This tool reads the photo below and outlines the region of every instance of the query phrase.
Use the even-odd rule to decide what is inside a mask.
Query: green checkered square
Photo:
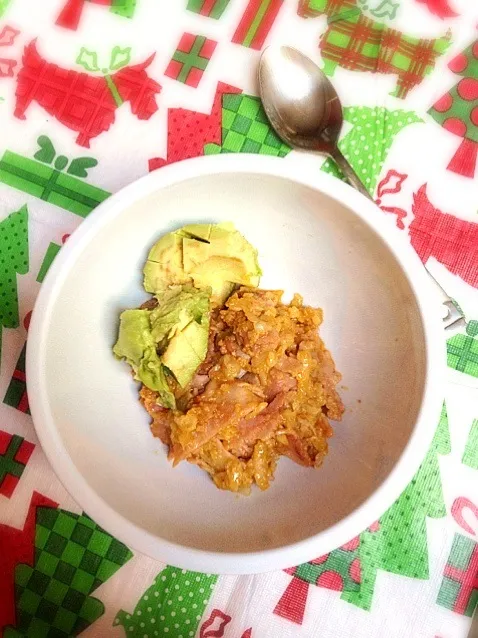
[[[60,535],[55,532],[51,532],[49,537],[46,543],[43,551],[47,552],[58,558],[61,557],[68,543],[68,539]]]
[[[49,631],[50,627],[45,621],[38,618],[33,618],[29,626],[28,635],[35,638],[49,638]]]
[[[114,538],[112,538],[110,545],[107,552],[105,556],[104,566],[106,567],[109,561],[115,565],[110,566],[112,570],[108,578],[116,571],[116,566],[120,566],[127,562],[132,555],[129,549],[125,545]]]
[[[50,580],[48,576],[34,569],[30,570],[32,571],[27,587],[31,592],[36,594],[40,596],[43,596],[48,586]]]
[[[66,636],[70,637],[77,618],[76,614],[68,610],[63,607],[60,607],[56,616],[54,620],[54,626],[50,630],[50,635],[62,636]]]
[[[62,558],[64,561],[72,565],[73,567],[78,568],[81,562],[85,549],[73,543],[69,543],[66,547],[63,553]]]
[[[86,548],[88,544],[93,533],[92,528],[81,523],[77,523],[71,533],[70,538],[72,541]]]
[[[67,585],[58,581],[52,578],[44,595],[44,598],[49,601],[54,602],[61,604],[65,597],[69,589]]]
[[[38,533],[39,526],[45,528],[50,531],[53,529],[57,520],[60,515],[60,511],[56,509],[52,508],[39,508],[37,515],[37,523],[36,532]]]
[[[239,94],[227,94],[223,99],[223,109],[234,112],[235,113],[239,112],[240,107],[241,107],[243,95]]]
[[[101,556],[92,552],[85,550],[81,561],[79,567],[84,571],[94,576],[95,576],[97,572],[102,560]]]
[[[97,571],[96,578],[103,582],[110,578],[112,574],[116,571],[118,563],[110,561],[106,559],[103,559]]]
[[[69,611],[73,612],[74,614],[78,615],[81,610],[83,605],[86,598],[86,595],[74,589],[69,589],[69,590],[63,601],[62,606]]]
[[[59,561],[57,558],[46,552],[42,552],[40,549],[36,557],[36,561],[35,566],[37,571],[50,577],[53,577],[58,565]]]
[[[290,152],[290,148],[280,140],[271,127],[259,98],[246,95],[227,94],[223,95],[222,125],[222,152],[243,152],[279,156],[283,157]]]
[[[243,144],[241,150],[242,152],[247,153],[252,153],[259,154],[261,153],[262,145],[258,142],[255,141],[251,139],[246,139]]]
[[[92,552],[101,556],[104,556],[107,552],[112,541],[111,537],[105,533],[99,530],[93,531],[87,546],[88,550]]]
[[[270,129],[266,124],[256,121],[252,125],[248,135],[249,139],[253,140],[261,144],[264,144]]]
[[[19,565],[16,571],[17,628],[6,627],[5,638],[24,636],[35,638],[69,638],[83,631],[104,613],[104,605],[90,594],[131,557],[131,552],[94,523],[90,518],[51,508],[37,508],[35,566]]]
[[[246,136],[252,124],[252,120],[239,114],[237,114],[234,119],[231,125],[231,130]]]
[[[37,549],[43,549],[48,539],[50,531],[48,528],[38,525],[37,524],[35,541],[35,545]]]
[[[283,145],[281,141],[272,131],[273,130],[269,130],[265,138],[264,142],[266,146],[277,149],[278,153]]]
[[[26,589],[23,594],[19,602],[19,608],[23,611],[31,615],[35,615],[38,607],[42,599],[40,595],[38,595],[32,591]]]
[[[264,113],[261,102],[258,98],[249,98],[251,97],[238,94],[239,101],[239,105],[237,111],[240,114],[251,119],[256,119],[260,113]],[[242,97],[244,99],[239,99]]]
[[[78,523],[73,516],[61,516],[57,518],[53,527],[53,531],[68,539],[70,538],[72,533],[78,525]]]
[[[15,574],[15,583],[17,587],[25,588],[27,586],[31,573],[31,567],[25,564],[21,564],[16,567]]]
[[[58,605],[50,601],[44,598],[40,601],[36,613],[36,617],[39,618],[47,623],[51,626],[54,620],[58,610]]]
[[[68,586],[71,584],[75,575],[76,571],[74,566],[61,560],[58,563],[54,573],[54,578]]]
[[[234,131],[228,131],[223,138],[223,146],[227,149],[233,152],[241,152],[245,137]]]
[[[95,576],[86,572],[82,569],[77,569],[72,580],[71,587],[80,591],[86,592],[93,591],[94,587],[93,587],[95,580]]]

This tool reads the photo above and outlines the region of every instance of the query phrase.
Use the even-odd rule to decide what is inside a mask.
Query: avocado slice
[[[204,318],[208,316],[209,310],[209,293],[205,290],[199,290],[189,285],[184,286],[177,286],[156,295],[159,304],[151,313],[150,317],[152,336],[155,343],[159,345],[166,339],[170,339],[176,334],[184,329],[193,319],[197,321],[202,322]]]
[[[208,329],[202,326],[195,321],[191,321],[184,329],[176,334],[170,341],[165,351],[162,356],[162,361],[173,374],[181,387],[185,387],[192,379],[199,365],[204,359],[206,355],[208,342]]]
[[[173,232],[162,237],[152,248],[149,253],[148,258],[143,271],[144,275],[144,287],[147,292],[154,293],[165,289],[171,284],[184,284],[192,281],[184,272],[182,262],[182,237],[178,234]]]
[[[144,286],[147,291],[157,293],[164,290],[172,284],[193,284],[198,287],[211,290],[211,299],[214,305],[222,305],[237,284],[257,287],[262,273],[258,263],[257,251],[253,247],[235,228],[231,222],[216,224],[196,224],[188,225],[160,239],[150,251],[144,270]]]
[[[166,379],[164,366],[157,354],[155,342],[151,333],[150,311],[145,309],[129,309],[121,313],[118,339],[113,349],[115,356],[126,361],[133,369],[135,379],[140,381],[149,388],[158,392],[164,407],[175,408],[175,398]]]

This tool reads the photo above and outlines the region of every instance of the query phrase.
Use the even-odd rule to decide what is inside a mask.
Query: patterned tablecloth
[[[478,597],[478,175],[478,2],[474,0],[77,0],[0,0],[0,338],[0,633],[7,637],[132,636],[258,638],[291,636],[337,638],[465,638]],[[446,395],[433,444],[411,484],[380,520],[345,545],[306,564],[261,576],[223,577],[180,571],[134,552],[96,525],[65,492],[44,457],[31,422],[25,378],[25,349],[32,306],[48,268],[72,232],[101,201],[141,175],[183,158],[228,152],[273,155],[340,176],[333,164],[321,157],[294,153],[272,133],[258,99],[255,75],[260,49],[268,43],[284,43],[300,48],[323,66],[344,101],[346,122],[340,146],[369,189],[391,225],[395,224],[466,314],[467,324],[443,336],[448,362]]]

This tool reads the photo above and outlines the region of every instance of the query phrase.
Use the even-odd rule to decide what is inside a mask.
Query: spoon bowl
[[[319,152],[332,155],[343,124],[342,108],[337,94],[332,84],[316,64],[308,57],[291,47],[268,47],[262,54],[259,67],[259,80],[261,96],[266,113],[279,136],[292,147]]]
[[[318,66],[309,58],[294,48],[283,46],[266,48],[261,56],[258,75],[261,98],[266,113],[273,127],[282,140],[294,148],[323,153],[333,158],[350,183],[369,199],[370,195],[354,170],[338,148],[338,142],[343,122],[343,115],[340,100],[332,84]]]

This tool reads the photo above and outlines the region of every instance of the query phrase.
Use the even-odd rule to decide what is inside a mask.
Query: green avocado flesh
[[[181,284],[190,283],[199,288],[211,290],[211,300],[214,305],[222,305],[236,285],[257,286],[262,273],[258,263],[257,252],[249,242],[229,223],[188,225],[163,237],[151,248],[144,270],[144,286],[146,291],[154,294],[172,284]]]
[[[115,356],[126,361],[133,368],[134,378],[159,394],[159,401],[164,407],[174,409],[176,404],[170,381],[172,376],[183,389],[189,384],[207,354],[209,330],[209,316],[211,306],[221,306],[232,293],[236,285],[257,286],[262,273],[258,264],[257,251],[230,223],[216,224],[192,224],[163,236],[150,250],[144,269],[144,289],[156,297],[158,304],[152,309],[129,309],[121,313],[118,339],[113,349]]]
[[[183,388],[190,382],[200,364],[206,356],[209,330],[209,300],[207,292],[189,286],[181,287],[177,286],[157,295],[158,306],[152,310],[144,309],[128,309],[121,314],[118,339],[113,349],[114,354],[119,358],[124,359],[133,369],[135,379],[140,381],[147,387],[158,392],[163,406],[170,408],[175,408],[175,400],[167,379],[168,373],[172,374]]]

